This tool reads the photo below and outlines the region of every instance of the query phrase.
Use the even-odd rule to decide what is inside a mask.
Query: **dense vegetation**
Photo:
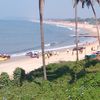
[[[74,62],[63,62],[51,64],[48,65],[47,69],[48,81],[43,80],[43,72],[41,68],[37,70],[31,72],[27,74],[26,75],[24,70],[20,68],[17,68],[14,72],[14,79],[12,80],[10,80],[8,74],[6,73],[2,73],[0,77],[0,100],[100,100],[100,63],[99,61],[95,61],[87,60],[89,61],[82,60],[84,61]]]
[[[84,22],[82,23],[87,22],[90,24],[96,24],[95,18],[87,18],[83,19],[79,17],[77,18],[78,22]],[[74,19],[67,19],[67,21],[75,22],[74,21],[76,20]],[[98,23],[100,24],[100,18],[97,18]]]
[[[82,22],[82,23],[86,22],[90,24],[94,24],[95,26],[96,22],[94,18],[83,18],[85,19],[78,17],[77,20],[78,22]],[[61,21],[59,20],[63,21],[61,20],[66,21],[75,22],[75,19],[71,18],[67,19],[51,19],[55,21]],[[100,24],[100,18],[97,18],[98,24]],[[48,18],[48,20],[49,20],[49,19]]]

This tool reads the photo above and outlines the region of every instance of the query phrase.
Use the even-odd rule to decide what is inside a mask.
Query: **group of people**
[[[45,57],[49,58],[54,55],[58,55],[58,52],[56,51],[48,51],[45,53]]]
[[[30,56],[32,58],[39,58],[39,53],[35,52],[36,53],[30,52],[26,53],[26,56]]]

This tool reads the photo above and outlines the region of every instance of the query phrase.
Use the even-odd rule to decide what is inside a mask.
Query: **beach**
[[[42,65],[42,58],[40,54],[39,58],[32,58],[28,56],[27,56],[11,57],[11,58],[5,61],[1,61],[0,64],[0,73],[5,72],[6,72],[11,76],[13,75],[13,71],[18,67],[23,68],[25,71],[27,73],[31,71],[41,67]],[[45,57],[46,61],[46,65],[48,64],[57,62],[62,61],[75,61],[76,59],[76,51],[73,51],[73,48],[61,48],[63,49],[59,49],[52,51],[52,56],[48,57],[47,56]],[[79,57],[80,61],[82,59],[84,59],[85,55],[90,54],[96,51],[97,49],[98,43],[97,39],[96,41],[93,41],[89,43],[88,42],[81,44],[80,45],[80,46],[84,46],[86,48],[81,52],[79,52]],[[78,28],[81,28],[90,32],[91,36],[95,37],[93,36],[97,35],[96,29],[94,25],[91,25],[87,23],[79,23],[78,26]],[[69,22],[65,21],[67,22],[61,21],[46,21],[44,22],[48,24],[59,25],[63,25],[67,27],[65,28],[70,27],[74,27],[75,25],[75,23]],[[93,50],[90,49],[93,48]]]

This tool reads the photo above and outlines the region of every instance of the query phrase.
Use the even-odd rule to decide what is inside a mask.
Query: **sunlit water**
[[[40,28],[39,23],[35,23],[28,21],[23,21],[7,20],[0,20],[0,53],[4,53],[11,54],[27,52],[27,51],[32,50],[40,49]],[[48,49],[60,47],[72,45],[75,43],[75,37],[73,37],[74,33],[73,28],[67,28],[54,25],[44,24],[45,41],[45,48]],[[84,38],[80,38],[80,42],[84,42],[92,40],[94,40],[94,38],[86,38],[82,37]],[[82,29],[81,32],[84,32]]]

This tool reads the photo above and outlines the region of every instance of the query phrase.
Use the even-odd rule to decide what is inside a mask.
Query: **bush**
[[[25,77],[25,71],[24,70],[20,68],[16,68],[13,74],[14,76],[14,83],[18,86],[22,86],[22,83]]]
[[[11,85],[9,87],[5,87],[1,89],[0,90],[0,100],[6,99],[9,100],[100,100],[100,65],[99,61],[94,67],[93,65],[90,67],[86,68],[86,72],[84,72],[83,68],[85,64],[85,61],[81,61],[77,62],[64,62],[56,64],[52,64],[48,65],[47,70],[48,79],[47,81],[43,80],[42,75],[43,72],[42,69],[38,69],[34,71],[32,71],[28,74],[29,76],[30,81],[28,80],[27,82],[26,74],[24,77],[25,71],[24,74],[20,74],[23,72],[22,69],[18,68],[15,70],[17,70],[15,74],[16,76],[16,82],[18,78],[20,80],[22,79],[20,78],[24,79],[23,85],[21,87],[13,86],[13,84],[9,84]],[[77,76],[77,80],[75,81],[74,75],[76,74]],[[11,83],[14,83],[15,80],[10,80],[12,81]],[[88,68],[88,72],[87,70]],[[23,76],[23,78],[21,77]],[[72,83],[74,84],[71,84]]]
[[[4,87],[2,86],[8,86],[10,82],[9,76],[6,72],[2,72],[4,73],[1,73],[0,78],[0,86]]]

